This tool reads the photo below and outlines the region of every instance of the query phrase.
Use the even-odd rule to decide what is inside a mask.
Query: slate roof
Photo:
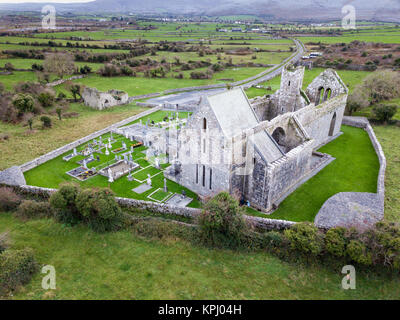
[[[259,122],[259,121],[248,100],[242,88],[237,88],[213,95],[207,97],[208,103],[214,113],[221,128],[224,134],[227,138],[231,138],[240,134],[245,130],[255,127]],[[265,161],[272,162],[284,156],[284,154],[279,147],[273,138],[264,130],[255,134],[253,139],[256,148]]]

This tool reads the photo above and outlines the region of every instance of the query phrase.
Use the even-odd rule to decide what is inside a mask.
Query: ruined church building
[[[339,136],[348,93],[348,89],[335,71],[328,68],[312,81],[305,91],[302,90],[304,74],[304,67],[286,66],[282,72],[280,88],[275,94],[249,101],[241,88],[234,89],[203,98],[185,127],[178,131],[176,137],[170,134],[168,152],[173,164],[165,174],[169,178],[196,192],[202,197],[208,197],[222,191],[227,191],[249,201],[252,207],[265,212],[273,211],[279,203],[299,186],[321,170],[334,159],[331,156],[317,152],[320,147]]]

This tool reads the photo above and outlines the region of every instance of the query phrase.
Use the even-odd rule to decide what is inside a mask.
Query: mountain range
[[[321,0],[238,0],[149,0],[96,0],[88,3],[60,4],[53,4],[60,13],[70,12],[75,13],[108,13],[121,14],[126,13],[143,14],[214,16],[248,14],[278,21],[295,21],[306,20],[323,21],[343,18],[342,7],[348,4],[355,6],[357,19],[361,20],[390,21],[400,22],[400,0],[382,0],[378,2],[374,0],[341,0],[337,1]],[[1,3],[0,10],[23,11],[39,11],[45,3],[35,3],[13,4]]]

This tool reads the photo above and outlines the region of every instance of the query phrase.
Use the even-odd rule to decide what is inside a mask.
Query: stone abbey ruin
[[[250,203],[252,207],[265,212],[271,212],[290,193],[297,187],[325,167],[333,158],[328,155],[319,153],[315,150],[340,135],[340,129],[347,98],[348,90],[335,71],[328,69],[318,76],[307,88],[305,93],[302,89],[304,67],[289,67],[283,69],[280,89],[274,94],[250,103],[242,89],[238,88],[204,98],[184,129],[179,132],[178,142],[171,145],[169,155],[174,154],[174,163],[166,173],[167,177],[189,188],[203,197],[207,197],[221,191],[228,191],[239,196]]]

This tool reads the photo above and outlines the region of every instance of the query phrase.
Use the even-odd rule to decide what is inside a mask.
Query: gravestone
[[[167,192],[168,192],[167,183],[167,181],[165,177],[164,179],[164,190],[162,191]]]
[[[107,180],[111,183],[115,181],[114,180],[112,175],[112,171],[109,167],[108,172],[109,180]]]

